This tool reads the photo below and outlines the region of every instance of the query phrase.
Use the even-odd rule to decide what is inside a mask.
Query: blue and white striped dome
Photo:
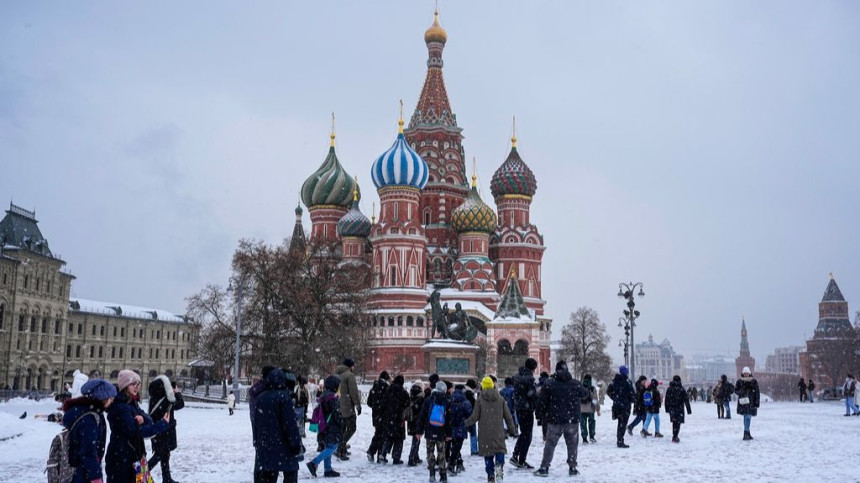
[[[428,179],[428,165],[408,144],[405,138],[401,130],[392,146],[377,159],[372,165],[371,174],[375,185],[378,189],[389,186],[405,186],[423,189]]]

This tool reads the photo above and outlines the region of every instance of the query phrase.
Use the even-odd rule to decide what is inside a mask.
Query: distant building
[[[740,378],[744,367],[748,367],[755,375],[755,359],[751,356],[749,347],[748,336],[744,318],[742,320],[740,350],[739,355],[736,359],[736,378]]]
[[[686,366],[687,376],[690,383],[712,384],[719,380],[722,375],[732,376],[736,368],[735,361],[725,356],[714,356]]]
[[[670,381],[675,374],[681,376],[682,380],[686,380],[686,369],[683,356],[675,353],[669,340],[665,339],[659,344],[655,343],[652,335],[649,335],[647,342],[636,344],[634,352],[636,373],[634,379],[642,375],[664,381]]]
[[[789,346],[775,349],[774,353],[767,356],[765,368],[765,372],[772,373],[779,373],[800,375],[800,354],[805,350],[805,346]]]
[[[70,298],[70,283],[76,278],[65,269],[66,263],[51,251],[39,228],[34,212],[11,204],[0,224],[0,388],[49,390],[57,392],[77,368],[87,374],[97,370],[103,377],[115,379],[119,369],[128,368],[137,371],[146,385],[149,378],[159,374],[182,375],[190,359],[197,326],[183,317],[159,310]]]
[[[823,298],[819,304],[819,319],[812,338],[806,341],[806,351],[800,354],[800,364],[803,378],[816,380],[818,387],[822,388],[839,385],[848,372],[855,370],[859,359],[854,352],[853,345],[858,337],[857,330],[850,322],[848,304],[831,273]]]

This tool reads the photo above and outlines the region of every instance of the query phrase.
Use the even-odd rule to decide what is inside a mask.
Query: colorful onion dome
[[[303,209],[301,208],[301,204],[297,204],[297,208],[296,206],[295,211],[296,216],[301,216],[303,213]]]
[[[348,208],[353,197],[353,192],[357,186],[351,176],[344,170],[335,153],[335,136],[332,132],[329,153],[322,164],[304,183],[301,189],[301,198],[304,204],[309,207],[324,205],[338,206]]]
[[[438,42],[445,44],[447,40],[447,35],[446,31],[442,28],[439,22],[439,18],[438,11],[435,11],[433,24],[426,30],[424,35],[425,43]]]
[[[374,162],[371,169],[371,173],[374,184],[379,189],[389,186],[403,186],[423,189],[427,182],[429,173],[427,164],[408,144],[403,133],[402,104],[401,102],[401,116],[398,122],[399,126],[399,132],[394,144]]]
[[[472,186],[471,190],[463,204],[462,204],[452,212],[451,219],[452,227],[459,232],[477,231],[490,233],[494,232],[497,226],[497,219],[494,210],[483,202],[477,190],[476,181],[477,176],[472,175]]]
[[[337,232],[340,237],[360,237],[365,238],[369,236],[372,226],[371,221],[361,212],[359,206],[358,191],[356,187],[353,196],[352,208],[337,222]],[[356,179],[356,186],[358,185]]]
[[[505,195],[519,195],[532,197],[535,194],[537,185],[536,180],[533,173],[520,156],[517,150],[517,140],[515,135],[511,140],[512,144],[511,152],[507,158],[494,174],[491,180],[490,186],[491,192],[494,198]]]

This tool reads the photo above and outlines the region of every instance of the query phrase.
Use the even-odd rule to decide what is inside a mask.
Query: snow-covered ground
[[[766,403],[753,421],[752,431],[755,441],[742,442],[742,419],[717,420],[714,404],[693,403],[693,413],[682,428],[680,445],[670,443],[671,425],[663,413],[661,431],[670,437],[661,440],[626,437],[631,449],[624,450],[614,447],[614,424],[607,409],[597,420],[598,445],[580,445],[579,468],[583,474],[575,480],[592,482],[720,481],[857,481],[859,472],[854,464],[860,427],[860,417],[843,417],[844,402],[791,403]],[[171,457],[175,478],[184,483],[200,483],[216,481],[252,482],[253,452],[247,406],[243,404],[232,418],[223,405],[190,403],[177,413],[179,448]],[[61,429],[57,424],[34,419],[34,414],[47,414],[56,408],[52,401],[35,402],[19,399],[0,404],[0,473],[0,482],[28,483],[45,481],[43,469],[51,439]],[[353,458],[347,462],[334,461],[334,468],[342,472],[341,482],[363,482],[369,477],[387,482],[426,482],[426,469],[372,465],[363,457],[371,436],[370,412],[366,407],[358,422],[359,432],[351,442]],[[482,458],[466,456],[466,473],[453,477],[451,481],[486,481]],[[556,448],[551,476],[567,479],[564,443]],[[506,482],[543,481],[531,473],[506,466]],[[534,465],[539,465],[543,444],[537,431],[528,460]],[[300,470],[300,481],[313,479],[303,465]],[[316,448],[310,432],[305,444],[311,451]],[[25,410],[29,414],[26,420],[17,419]],[[508,449],[513,449],[513,440],[509,440]],[[160,482],[160,475],[156,469],[155,479]]]

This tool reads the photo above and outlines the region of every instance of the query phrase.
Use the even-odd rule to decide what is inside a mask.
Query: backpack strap
[[[152,405],[152,410],[150,410],[149,415],[152,416],[153,412],[158,408],[165,399],[166,395],[165,397],[162,397],[153,407]]]
[[[93,416],[96,420],[97,425],[101,423],[100,422],[97,413],[94,411],[90,411],[85,413],[76,419],[72,425],[68,430],[69,434],[72,431],[79,421],[81,421],[85,416],[89,415],[93,415]]]

